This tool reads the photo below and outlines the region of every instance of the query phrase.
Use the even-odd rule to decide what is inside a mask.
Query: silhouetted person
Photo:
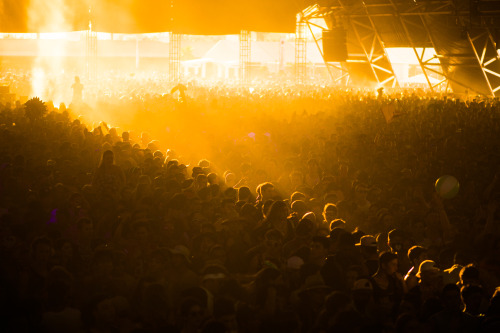
[[[81,103],[83,99],[83,84],[81,84],[80,79],[78,76],[75,76],[75,80],[72,86],[71,87],[73,90],[73,97],[72,102],[75,103]]]

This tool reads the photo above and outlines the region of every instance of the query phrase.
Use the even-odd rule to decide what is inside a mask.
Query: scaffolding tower
[[[307,23],[300,14],[296,25],[295,46],[295,78],[297,83],[305,83],[307,75],[307,42],[306,33]]]
[[[250,76],[251,51],[251,32],[247,30],[241,30],[240,33],[239,43],[240,47],[239,60],[239,79],[241,84],[245,85],[249,82]]]
[[[97,32],[93,30],[92,23],[92,13],[90,8],[89,10],[89,22],[88,29],[85,33],[85,69],[86,79],[90,82],[96,80],[97,76]]]
[[[169,81],[173,83],[179,83],[181,79],[180,57],[181,53],[181,34],[170,32],[169,51]]]

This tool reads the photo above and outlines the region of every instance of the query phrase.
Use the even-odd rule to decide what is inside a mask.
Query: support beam
[[[96,80],[98,71],[97,70],[97,32],[93,30],[93,20],[92,11],[89,7],[89,22],[88,29],[85,33],[85,69],[86,77],[87,81],[91,82]]]
[[[181,78],[180,58],[181,52],[181,35],[176,33],[170,32],[169,51],[169,81],[176,84],[180,82]]]
[[[302,11],[302,19],[306,21],[321,18],[331,20],[333,26],[342,26],[348,30],[349,56],[346,62],[351,70],[351,79],[359,79],[360,84],[366,84],[362,73],[367,73],[371,80],[380,84],[392,82],[396,86],[397,80],[385,50],[384,38],[393,45],[402,46],[401,42],[412,48],[425,77],[427,85],[431,91],[436,92],[453,88],[456,92],[473,91],[490,96],[498,96],[500,89],[500,61],[491,29],[496,30],[500,25],[500,1],[480,1],[481,10],[471,16],[471,9],[454,0],[399,1],[395,0],[361,1],[333,0],[326,6],[313,5]],[[389,33],[381,34],[378,29],[387,29],[393,23],[399,33],[394,39]],[[457,46],[452,49],[449,45],[450,36],[456,33]],[[429,56],[424,52],[432,46],[437,54]],[[446,19],[451,17],[455,19],[448,24]],[[314,21],[308,26],[319,26]],[[464,39],[459,39],[462,28]],[[439,83],[433,83],[432,79],[438,78]],[[444,30],[435,29],[434,24]],[[318,39],[314,41],[319,46]]]
[[[340,8],[342,12],[337,20],[337,26],[342,26],[348,30],[348,34],[354,35],[356,41],[354,47],[358,51],[351,52],[346,62],[339,65],[325,61],[324,54],[319,42],[322,38],[318,38],[313,34],[312,26],[322,27],[312,21],[315,19],[324,19],[335,14],[327,7],[321,7],[318,5],[314,5],[307,8],[300,14],[299,22],[305,22],[309,30],[324,61],[326,67],[333,82],[337,82],[347,77],[346,83],[350,81],[351,77],[346,69],[354,67],[347,64],[361,63],[365,63],[369,68],[371,75],[368,75],[370,81],[374,81],[379,85],[387,85],[394,86],[398,85],[397,79],[388,57],[380,35],[372,19],[367,15],[362,17],[354,18],[345,14],[352,10],[352,7],[345,5],[339,0]],[[361,5],[360,9],[369,14],[366,8]],[[298,62],[298,55],[296,54],[296,65]],[[340,69],[340,75],[335,74]],[[296,44],[296,52],[299,49]]]
[[[300,17],[296,25],[295,48],[295,76],[296,82],[301,83],[305,83],[307,75],[307,54],[306,52],[307,48],[307,44],[306,31],[307,25],[305,21]]]
[[[398,83],[393,69],[380,36],[371,18],[369,16],[364,18],[351,18],[348,20],[351,30],[354,35],[358,45],[362,50],[365,60],[368,64],[377,83],[382,86],[386,85],[392,82],[391,86],[396,86]]]
[[[320,53],[322,58],[331,80],[336,83],[341,82],[344,78],[348,78],[346,80],[347,83],[349,80],[348,76],[349,76],[348,72],[345,69],[345,64],[338,66],[333,62],[326,62],[324,55],[324,51],[320,45],[323,37],[317,38],[314,33],[311,26],[319,27],[323,29],[323,27],[313,24],[307,19],[306,23],[310,33],[314,40],[317,48]],[[340,71],[340,73],[337,72]]]
[[[239,41],[240,45],[239,64],[239,78],[240,84],[246,85],[249,81],[250,77],[250,72],[249,74],[250,69],[251,57],[251,32],[246,30],[241,30],[240,35]]]
[[[481,70],[489,91],[491,97],[498,97],[497,91],[500,89],[500,73],[497,71],[500,58],[496,48],[497,46],[490,29],[486,27],[483,32],[478,33],[477,35],[473,36],[471,32],[467,30],[467,37],[478,64]],[[483,26],[485,25],[484,18],[481,18]],[[494,67],[491,65],[497,65]]]
[[[467,30],[467,37],[468,39],[475,56],[484,78],[488,87],[488,89],[490,93],[494,98],[495,94],[492,87],[483,63],[484,55],[485,50],[486,52],[486,45],[483,46],[483,56],[481,57],[479,56],[478,51],[475,46],[474,41],[471,37],[470,33]]]
[[[432,85],[426,66],[427,61],[424,61],[425,47],[420,55],[407,26],[407,23],[404,17],[399,13],[399,9],[395,4],[393,0],[389,0],[394,10],[394,14],[397,18],[403,28],[407,41],[412,49],[418,61],[425,78],[428,86],[433,94],[435,86]]]

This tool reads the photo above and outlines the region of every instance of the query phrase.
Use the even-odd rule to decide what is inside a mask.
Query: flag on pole
[[[381,107],[382,112],[388,124],[392,121],[395,116],[397,116],[396,111],[396,107],[394,102],[389,102],[391,103],[386,104]]]

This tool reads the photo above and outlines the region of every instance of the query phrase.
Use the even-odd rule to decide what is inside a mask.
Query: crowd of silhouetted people
[[[101,108],[114,109],[101,121],[119,122],[117,113],[138,107],[136,128],[115,128],[104,123],[85,123],[78,110],[88,110],[83,94],[68,108],[33,99],[26,103],[0,104],[0,320],[2,332],[178,332],[186,333],[233,332],[312,332],[496,332],[500,331],[500,198],[500,101],[493,99],[464,100],[411,93],[380,94],[327,87],[261,87],[255,88],[187,87],[187,96],[136,92],[123,96],[105,96],[91,108],[98,115]],[[434,182],[442,175],[452,175],[461,183],[458,196],[446,200],[435,193]],[[169,135],[158,138],[167,126]]]

